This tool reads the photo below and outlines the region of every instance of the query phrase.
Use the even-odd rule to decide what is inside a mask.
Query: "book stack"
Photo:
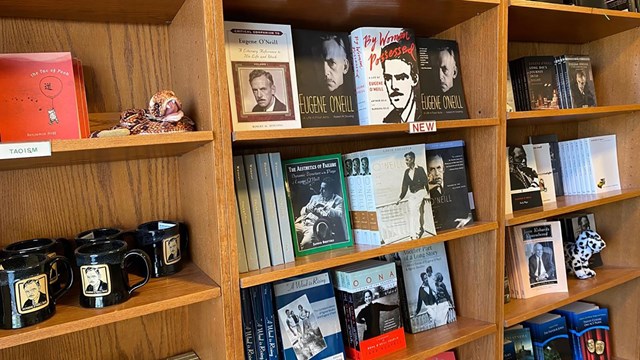
[[[640,2],[637,0],[604,0],[605,4],[605,8],[613,10],[625,11],[630,12],[640,12]]]
[[[539,295],[556,292],[567,292],[567,282],[565,269],[561,227],[559,221],[540,221],[511,227],[508,233],[508,239],[506,243],[507,261],[507,269],[510,283],[511,297],[516,298],[528,298]]]
[[[0,97],[3,101],[3,115],[0,119],[0,142],[33,141],[59,139],[76,139],[89,137],[89,128],[88,111],[82,66],[81,61],[67,52],[0,54]]]
[[[565,195],[588,194],[597,194],[621,189],[619,174],[616,140],[616,135],[614,134],[559,142],[560,163],[562,168],[562,181]]]
[[[606,360],[611,359],[611,344],[609,340],[609,332],[608,309],[602,308],[595,304],[586,302],[579,301],[554,310],[553,312],[561,315],[566,318],[570,336],[570,341],[574,360],[593,360],[591,359]]]

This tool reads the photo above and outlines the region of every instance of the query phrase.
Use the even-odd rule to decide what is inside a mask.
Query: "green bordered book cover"
[[[290,223],[294,237],[294,249],[296,257],[338,248],[352,246],[353,242],[349,212],[349,207],[341,158],[341,153],[321,156],[295,159],[283,161],[285,176],[285,183],[289,212]]]

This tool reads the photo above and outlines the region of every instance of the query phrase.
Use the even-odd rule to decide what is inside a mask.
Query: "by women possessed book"
[[[348,197],[346,189],[343,171],[341,153],[322,156],[287,160],[283,161],[285,176],[285,185],[289,210],[290,224],[294,237],[294,250],[297,257],[309,254],[353,245]]]

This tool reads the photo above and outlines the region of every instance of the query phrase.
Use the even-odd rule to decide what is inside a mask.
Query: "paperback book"
[[[600,307],[596,304],[578,301],[552,311],[565,317],[567,321],[574,360],[590,360],[594,359],[603,360],[607,360],[611,359],[611,344],[609,338],[609,324],[608,309]]]
[[[504,336],[505,342],[508,340],[513,344],[514,348],[515,355],[514,359],[523,360],[534,360],[533,346],[530,329],[522,327],[521,325],[515,327],[504,329]]]
[[[560,315],[547,313],[524,322],[523,325],[531,330],[535,359],[541,360],[573,359],[571,347],[565,318]]]
[[[571,108],[593,107],[597,105],[595,89],[590,57],[587,55],[565,55],[565,60],[564,65],[566,69],[564,73],[566,85],[569,92],[568,100]]]
[[[540,189],[538,172],[536,166],[535,154],[533,150],[533,145],[526,144],[507,147],[509,174],[510,194],[513,212],[514,211],[536,207],[542,205],[542,199]]]

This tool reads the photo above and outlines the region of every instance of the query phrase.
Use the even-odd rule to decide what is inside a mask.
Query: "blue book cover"
[[[503,360],[516,360],[516,353],[514,344],[512,341],[505,339],[503,347],[504,348],[503,353]]]
[[[520,328],[518,329],[505,329],[504,334],[505,341],[508,340],[513,344],[515,356],[514,359],[523,360],[534,360],[533,347],[530,329],[528,328]]]
[[[243,333],[245,356],[246,360],[257,360],[255,337],[253,319],[253,315],[251,303],[251,297],[249,289],[240,289]]]
[[[594,355],[598,355],[599,359],[606,360],[611,358],[610,352],[609,332],[608,309],[600,309],[597,305],[588,303],[577,302],[555,310],[553,312],[566,316],[569,330],[570,338],[574,356],[574,360],[585,360],[593,358]]]
[[[272,284],[264,284],[260,286],[260,290],[265,330],[267,349],[268,360],[278,360],[279,356],[277,336],[278,336],[275,321],[274,314]]]
[[[257,359],[260,360],[268,360],[267,351],[267,343],[264,322],[264,317],[260,287],[256,285],[255,287],[249,288],[253,313],[253,320],[255,332],[256,349]]]
[[[284,359],[298,360],[302,359],[311,360],[329,359],[334,360],[345,359],[343,341],[337,306],[332,281],[327,271],[318,273],[291,278],[274,283],[273,288],[282,344]]]
[[[531,328],[532,338],[535,355],[537,360],[573,359],[566,322],[564,316],[554,315],[547,321],[536,322],[535,318],[522,324],[525,326]],[[542,314],[545,315],[552,315],[550,314]]]

